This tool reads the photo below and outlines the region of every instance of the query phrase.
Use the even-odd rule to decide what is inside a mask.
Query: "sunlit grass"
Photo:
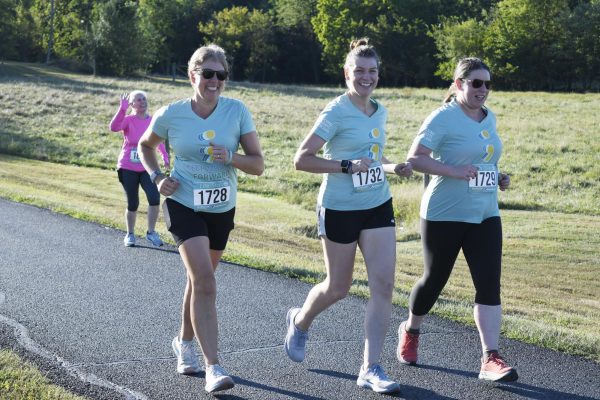
[[[31,364],[24,361],[15,354],[6,350],[0,350],[0,398],[4,400],[22,400],[26,399],[39,400],[53,400],[57,399],[68,400],[82,400],[85,398],[71,394],[64,389],[60,387],[50,384],[49,380],[45,377]]]

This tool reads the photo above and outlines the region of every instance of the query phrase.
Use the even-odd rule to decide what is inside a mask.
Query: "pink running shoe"
[[[417,361],[417,354],[419,339],[419,334],[415,334],[407,332],[406,327],[407,320],[400,324],[398,331],[399,341],[397,349],[397,357],[400,362],[404,364],[412,365],[416,365]]]
[[[506,362],[497,352],[493,352],[488,355],[483,355],[481,362],[482,362],[479,379],[497,382],[509,382],[516,381],[518,377],[517,371],[506,363]]]

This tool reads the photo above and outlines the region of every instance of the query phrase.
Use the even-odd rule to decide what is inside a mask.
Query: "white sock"
[[[491,350],[498,350],[502,314],[501,305],[494,306],[475,304],[474,309],[474,318],[479,332],[482,348],[484,354]]]

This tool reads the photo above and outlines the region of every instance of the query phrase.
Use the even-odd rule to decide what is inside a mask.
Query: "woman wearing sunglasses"
[[[218,363],[218,328],[216,308],[216,284],[214,272],[221,258],[234,225],[237,185],[237,169],[253,175],[261,175],[264,169],[264,161],[255,126],[250,113],[241,101],[221,96],[229,72],[224,50],[213,44],[198,48],[188,62],[188,75],[193,91],[192,97],[168,105],[158,111],[139,144],[143,164],[161,193],[168,197],[163,205],[165,221],[177,245],[187,273],[187,284],[184,292],[181,331],[172,341],[172,347],[177,359],[177,371],[182,374],[194,374],[201,370],[193,346],[193,339],[197,338],[204,357],[206,379],[205,390],[210,393],[234,387],[234,381]],[[171,176],[165,176],[160,170],[153,150],[167,138],[173,151],[175,159]],[[237,152],[240,145],[244,153]]]
[[[496,130],[496,116],[484,105],[490,90],[490,71],[486,64],[476,58],[465,58],[458,62],[451,87],[444,104],[425,120],[408,154],[408,159],[417,171],[434,175],[422,198],[420,213],[425,272],[412,289],[409,300],[409,319],[400,324],[397,357],[401,363],[416,365],[420,327],[426,315],[437,300],[450,275],[459,251],[462,250],[470,270],[475,289],[474,318],[479,332],[483,353],[479,378],[494,381],[515,381],[518,373],[498,354],[501,320],[500,279],[501,273],[502,231],[496,190],[505,190],[510,184],[509,176],[498,171],[498,163],[502,150],[502,144]]]
[[[127,200],[127,207],[125,211],[125,217],[127,232],[123,241],[125,246],[130,247],[135,246],[135,227],[139,202],[139,187],[141,186],[146,195],[148,203],[146,238],[155,246],[162,246],[163,243],[155,229],[159,211],[160,195],[156,187],[150,180],[149,176],[140,161],[137,148],[139,140],[150,123],[151,117],[148,112],[147,94],[140,90],[135,90],[130,93],[121,95],[119,109],[112,119],[109,126],[110,130],[114,132],[123,132],[123,142],[117,165],[118,178],[124,189]],[[169,157],[164,145],[164,143],[157,147],[162,155],[165,167],[169,168]],[[132,110],[130,115],[126,115],[130,106]]]
[[[327,278],[312,288],[301,308],[291,308],[286,315],[287,333],[284,346],[287,354],[293,361],[300,362],[304,360],[309,327],[319,314],[347,295],[351,286],[356,250],[360,248],[367,270],[370,298],[366,308],[364,328],[365,332],[364,353],[357,382],[361,386],[383,394],[399,391],[399,384],[388,377],[379,363],[392,309],[395,267],[395,221],[390,190],[385,173],[406,177],[413,173],[409,163],[395,164],[385,157],[387,110],[371,96],[378,83],[379,57],[366,38],[352,42],[344,67],[344,73],[347,91],[329,103],[319,116],[312,129],[296,152],[295,165],[298,170],[324,174],[317,206],[318,230],[323,246]],[[318,155],[323,148],[323,156]]]

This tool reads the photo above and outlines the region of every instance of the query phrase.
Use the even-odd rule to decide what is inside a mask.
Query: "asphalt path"
[[[135,248],[125,248],[122,244],[123,232],[23,204],[0,200],[0,347],[12,349],[37,365],[54,382],[93,399],[191,399],[214,398],[204,392],[204,373],[182,377],[175,372],[176,361],[169,345],[179,328],[181,299],[185,278],[183,267],[176,249],[168,246],[157,249],[140,237]],[[222,263],[217,272],[221,364],[234,376],[236,387],[216,397],[226,399],[382,399],[379,395],[355,385],[362,356],[364,299],[349,296],[319,316],[311,328],[306,361],[296,364],[287,358],[283,349],[286,310],[301,304],[311,287],[307,284],[243,266]],[[429,317],[423,327],[418,367],[401,365],[395,360],[396,330],[408,310],[395,306],[381,364],[401,385],[400,399],[600,399],[600,365],[583,359],[505,339],[501,340],[502,353],[517,367],[520,379],[514,383],[500,384],[478,381],[479,342],[476,330],[444,319]]]

